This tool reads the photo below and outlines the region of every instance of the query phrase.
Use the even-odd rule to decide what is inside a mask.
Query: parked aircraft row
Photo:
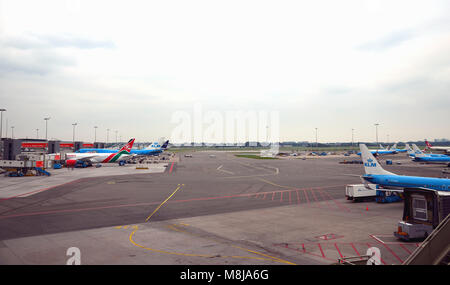
[[[75,166],[78,161],[82,162],[97,163],[112,163],[126,160],[132,157],[138,156],[151,155],[156,155],[162,152],[167,148],[169,141],[166,141],[162,146],[158,143],[155,143],[143,150],[134,150],[132,149],[135,139],[131,138],[122,148],[118,150],[108,149],[81,149],[77,152],[73,153],[66,153],[66,166]]]
[[[414,152],[414,154],[413,161],[420,162],[431,163],[446,164],[450,164],[450,156],[449,156],[442,154],[426,154],[421,151],[417,146],[418,145],[413,144]]]
[[[413,158],[413,161],[418,162],[428,163],[449,164],[450,167],[450,156],[443,154],[425,153],[418,148],[416,144],[413,144],[413,150],[407,143],[404,149],[397,148],[397,144],[395,144],[390,148],[384,148],[380,143],[380,149],[373,149],[368,151],[375,156],[387,154],[394,154],[403,152],[407,152],[409,157]],[[437,150],[444,151],[448,149],[447,147],[434,147],[426,140],[427,149],[431,150],[432,149]],[[361,155],[360,151],[357,155]]]
[[[450,191],[450,179],[442,178],[422,177],[397,175],[382,168],[382,167],[364,143],[360,145],[362,159],[364,167],[365,173],[362,178],[369,183],[376,184],[384,188],[393,189],[411,188],[414,187],[424,188],[442,191]]]

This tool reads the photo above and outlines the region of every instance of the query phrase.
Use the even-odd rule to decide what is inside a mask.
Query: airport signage
[[[34,143],[22,143],[22,148],[45,148],[47,147],[47,143],[36,143],[32,142]]]
[[[83,143],[82,147],[87,148],[93,148],[94,146],[94,144],[88,143],[84,144]]]
[[[74,146],[74,144],[72,143],[60,143],[60,147],[63,148],[73,148]]]

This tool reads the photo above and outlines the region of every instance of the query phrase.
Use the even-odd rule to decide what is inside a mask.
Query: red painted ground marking
[[[334,244],[341,258],[345,257],[341,254],[341,252],[338,247],[336,242],[335,244]]]
[[[198,198],[194,198],[183,200],[177,200],[169,201],[166,203],[180,203],[196,201],[202,201],[213,200],[229,198],[249,197],[256,195],[253,193],[249,193],[251,194],[240,194],[224,196],[206,197]]]
[[[339,202],[338,202],[334,199],[326,192],[324,192],[336,205],[339,209],[344,210],[348,212],[350,212],[350,210],[345,206],[342,207]],[[321,190],[319,190],[319,193],[323,193],[323,191]]]
[[[418,247],[421,246],[417,243],[415,244],[417,248]]]
[[[169,172],[169,174],[172,173],[173,168],[174,164],[174,162],[172,162]]]
[[[296,190],[297,196],[297,204],[300,204],[300,200],[298,190]]]
[[[318,243],[318,246],[321,252],[323,258],[325,258],[325,255],[323,251],[320,243]]]
[[[283,192],[281,192],[280,202],[284,201],[283,200]]]
[[[356,248],[355,247],[353,243],[350,243],[351,246],[354,250],[359,257],[360,255],[360,254]]]
[[[382,243],[385,248],[401,263],[403,263],[403,260],[387,245],[388,244]]]
[[[136,206],[153,205],[157,205],[162,202],[150,202],[148,203],[143,203],[115,205],[97,207],[87,208],[70,209],[62,210],[56,210],[41,212],[33,212],[29,213],[17,214],[5,216],[0,216],[0,219],[13,217],[24,216],[36,215],[47,214],[58,213],[69,212],[73,212],[93,210],[113,208],[129,207]],[[178,200],[168,201],[168,203],[180,203],[198,201],[202,201],[222,199],[230,198],[249,197],[254,196],[254,193],[246,194],[240,194],[224,196],[209,197],[195,198],[183,200]]]
[[[317,254],[307,251],[304,244],[302,244],[302,248],[295,248],[289,247],[289,244],[286,248],[285,244],[284,247],[285,248],[299,252],[300,252],[317,257],[322,258],[328,260],[332,262],[336,262],[336,259],[332,259],[324,256],[322,255]],[[281,246],[283,245],[277,244],[273,244],[276,246]]]
[[[382,258],[380,255],[380,260],[385,266],[386,264],[386,263]],[[370,248],[371,247],[370,243],[367,243],[368,248]],[[380,250],[380,254],[381,256],[381,252]]]
[[[260,194],[267,193],[280,193],[291,192],[295,190],[303,190],[305,191],[309,189],[311,190],[314,189],[309,187],[307,188],[298,188],[292,187],[292,189],[287,190],[273,191],[263,192],[259,192]],[[328,185],[330,186],[325,186],[319,187],[322,189],[329,188],[333,188],[342,186],[346,186],[344,185]]]
[[[37,212],[26,213],[3,216],[0,216],[0,219],[16,217],[27,216],[39,215],[59,213],[65,213],[85,211],[114,208],[131,207],[139,206],[157,205],[161,202],[150,202],[148,203],[124,204],[106,206],[86,208],[69,209],[61,210],[56,210]],[[255,193],[248,193],[244,194],[240,194],[224,196],[209,197],[195,198],[183,200],[178,200],[168,201],[168,203],[180,203],[198,201],[204,201],[222,199],[233,198],[246,197],[250,197],[255,195]],[[0,200],[6,200],[39,191],[44,191],[56,188],[56,187],[76,182],[85,178],[83,178],[76,180],[44,189],[33,191],[28,193],[22,194],[12,197],[5,198]],[[303,190],[308,203],[309,203],[308,194],[307,196],[306,188],[298,190]],[[268,193],[272,193],[272,201],[277,192],[265,192]],[[338,187],[335,185],[331,186],[327,186],[321,188]],[[284,190],[280,193],[285,192]],[[292,191],[291,189],[287,191]]]
[[[327,234],[314,237],[317,238],[325,240],[331,240],[341,238],[344,236],[340,236],[333,233],[329,233],[331,234]]]
[[[311,188],[311,192],[314,199],[317,203],[317,205],[319,208],[323,208],[322,207],[320,204],[320,202],[317,198],[314,192],[316,191],[313,191],[313,188]]]
[[[25,193],[20,194],[15,196],[5,198],[1,198],[0,201],[7,200],[14,198],[18,198],[19,197],[41,192],[53,189],[57,187],[67,185],[76,182],[80,181],[82,178],[78,179],[77,179],[73,181],[72,181],[57,185],[42,189],[32,191]]]
[[[310,203],[309,200],[306,190],[307,189],[303,189],[304,193],[307,203]]]
[[[331,206],[329,200],[326,200],[326,199],[323,194],[322,191],[323,190],[318,189],[318,191],[322,198],[330,208]]]
[[[288,244],[284,243],[282,244],[274,244],[277,246],[282,246],[285,248],[293,250],[304,253],[310,255],[318,257],[335,262],[337,260],[326,257],[321,243],[310,243],[308,244],[302,243],[298,246],[293,247]],[[341,258],[345,257],[339,247],[339,245],[344,246],[348,245],[352,247],[356,254],[362,259],[361,254],[357,249],[355,246],[355,243],[339,243],[334,243],[335,248]],[[319,247],[320,253],[320,254],[313,253],[306,250],[312,246],[316,246]],[[369,243],[356,243],[357,244],[365,245],[369,248],[373,246]],[[380,260],[382,264],[386,265],[387,264],[385,260],[380,256]]]
[[[403,244],[400,244],[401,249],[402,248],[407,252],[409,253],[407,254],[412,254],[412,252],[406,248]]]
[[[373,235],[368,235],[377,241],[378,243],[383,244],[384,247],[398,260],[402,263],[403,263],[403,261],[391,248],[387,245],[388,243],[386,243],[372,234]],[[400,243],[389,243],[391,244],[402,244]]]
[[[9,215],[5,216],[0,216],[0,219],[17,217],[28,216],[43,215],[47,214],[62,213],[79,212],[84,211],[97,210],[114,208],[118,208],[136,206],[145,206],[154,205],[158,205],[162,202],[153,202],[151,203],[144,203],[128,204],[118,205],[106,206],[98,207],[86,208],[72,209],[60,210],[56,210],[37,212],[26,213]]]

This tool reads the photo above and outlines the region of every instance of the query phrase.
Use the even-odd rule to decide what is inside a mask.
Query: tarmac
[[[289,265],[332,264],[342,257],[364,256],[369,248],[376,247],[380,250],[382,264],[401,264],[420,243],[414,242],[402,242],[393,236],[397,223],[402,217],[403,203],[384,204],[372,202],[356,203],[345,199],[345,185],[362,183],[355,175],[363,174],[362,164],[339,164],[342,158],[335,157],[305,160],[298,158],[267,160],[240,158],[229,152],[192,152],[192,158],[185,158],[181,152],[178,162],[169,162],[143,174],[132,165],[125,167],[116,166],[73,170],[62,169],[60,174],[48,177],[0,178],[0,242],[0,264],[66,264],[70,257],[67,253],[68,248],[77,247],[81,253],[81,264],[160,264],[169,265],[214,264]],[[383,166],[396,174],[441,177],[442,166],[414,164],[403,154],[386,157],[395,161],[393,165]]]

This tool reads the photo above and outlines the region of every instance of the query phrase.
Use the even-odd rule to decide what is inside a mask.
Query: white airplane
[[[450,153],[450,147],[437,146],[433,146],[426,140],[425,142],[428,149],[431,150],[443,151],[447,153]]]
[[[132,156],[133,156],[130,152],[135,140],[134,138],[129,140],[129,142],[118,151],[113,153],[66,153],[66,166],[74,166],[77,161],[84,161],[94,163],[111,163],[119,161],[124,160]]]

